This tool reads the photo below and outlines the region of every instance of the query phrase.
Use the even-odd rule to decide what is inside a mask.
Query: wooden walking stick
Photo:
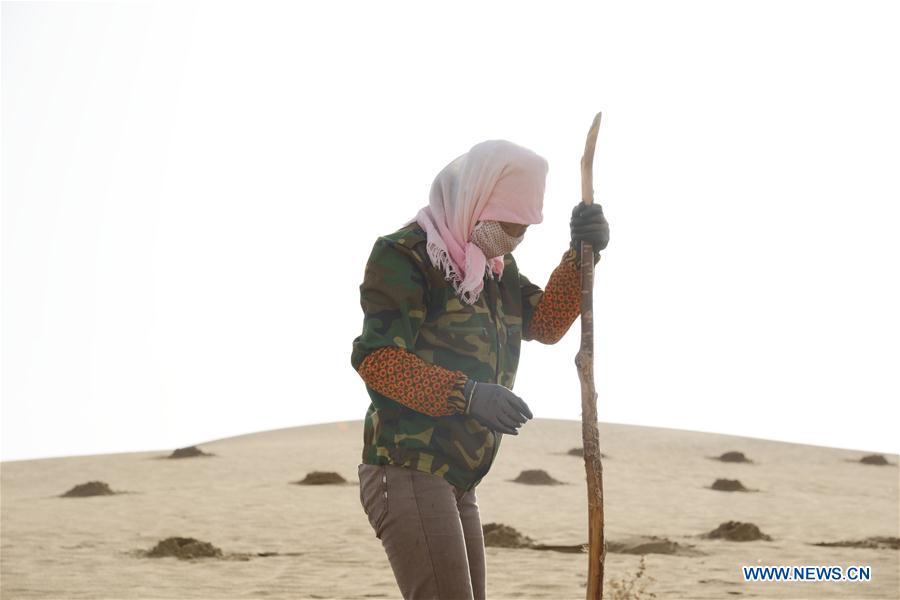
[[[593,280],[594,262],[591,244],[582,242],[580,250],[581,298],[581,345],[575,359],[581,386],[583,452],[587,478],[589,533],[589,563],[586,600],[602,600],[605,554],[602,470],[599,448],[599,437],[596,400],[593,372]],[[598,111],[589,130],[581,163],[582,187],[582,201],[589,205],[593,203],[593,174],[592,166],[601,115]]]

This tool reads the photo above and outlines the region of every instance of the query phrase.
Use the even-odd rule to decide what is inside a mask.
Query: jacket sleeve
[[[364,314],[362,334],[354,339],[350,363],[369,387],[392,400],[419,412],[433,416],[443,416],[465,412],[466,408],[462,390],[468,378],[463,372],[450,370],[427,362],[412,352],[427,309],[425,276],[408,250],[386,239],[378,238],[366,265],[363,282],[360,286],[360,302]]]
[[[570,249],[564,253],[559,264],[552,273],[546,286],[543,290],[519,272],[523,311],[523,340],[535,340],[545,344],[554,344],[560,340],[580,313],[581,282],[574,251]]]

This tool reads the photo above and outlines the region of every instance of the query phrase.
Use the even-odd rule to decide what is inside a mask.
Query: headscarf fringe
[[[455,293],[464,302],[468,304],[474,304],[480,290],[473,290],[460,292],[460,287],[462,282],[460,273],[455,269],[447,251],[436,244],[429,241],[426,245],[427,253],[433,264],[437,269],[444,271],[444,279],[450,281]],[[490,264],[486,264],[486,271],[490,274]]]

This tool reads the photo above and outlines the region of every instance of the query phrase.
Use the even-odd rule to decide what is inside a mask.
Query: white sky
[[[900,85],[896,76],[900,6],[895,2],[714,1],[600,3],[454,2],[209,3],[2,3],[2,460],[171,448],[254,431],[363,418],[369,399],[348,358],[363,321],[357,292],[374,238],[395,230],[426,203],[431,180],[447,162],[483,139],[506,138],[543,154],[550,164],[542,225],[531,227],[515,253],[522,271],[542,286],[568,244],[568,217],[580,198],[579,159],[594,112],[604,111],[595,161],[595,193],[611,224],[611,242],[595,273],[596,380],[601,421],[679,428],[876,451],[899,452],[900,198]],[[538,417],[580,419],[580,389],[574,363],[580,328],[578,320],[559,344],[524,343],[516,388]]]

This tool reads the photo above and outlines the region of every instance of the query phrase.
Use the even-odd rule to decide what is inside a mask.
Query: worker
[[[484,541],[475,489],[494,464],[503,434],[517,435],[523,424],[534,417],[530,408],[513,390],[522,340],[553,344],[560,340],[580,313],[580,242],[591,243],[595,265],[608,242],[609,228],[600,205],[579,202],[571,213],[569,246],[543,289],[520,272],[513,253],[530,226],[541,223],[548,162],[533,151],[505,140],[490,140],[477,144],[444,167],[432,182],[429,203],[397,231],[376,238],[359,288],[363,319],[362,333],[353,340],[351,364],[363,380],[370,399],[364,422],[362,460],[358,467],[361,505],[386,554],[403,598],[484,599],[486,571]]]

